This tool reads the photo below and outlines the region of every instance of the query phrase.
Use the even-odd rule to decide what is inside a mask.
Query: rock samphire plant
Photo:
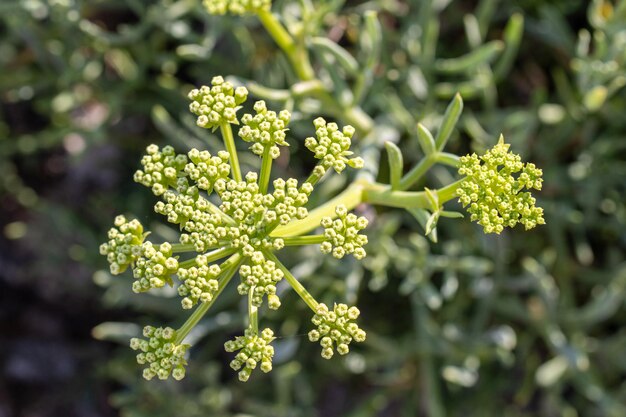
[[[178,242],[151,242],[139,221],[119,215],[100,250],[109,262],[111,274],[118,275],[131,268],[134,278],[132,289],[137,293],[174,285],[181,298],[181,309],[193,311],[179,328],[145,326],[142,338],[133,338],[130,343],[146,379],[184,378],[187,361],[187,336],[208,311],[233,278],[238,275],[237,293],[247,298],[248,324],[242,335],[224,343],[225,351],[234,353],[230,366],[238,372],[240,381],[247,381],[254,369],[272,371],[274,331],[259,328],[259,311],[263,304],[276,311],[281,305],[276,286],[285,280],[313,312],[308,339],[321,345],[321,355],[327,359],[349,353],[351,342],[365,342],[366,334],[357,322],[360,313],[357,307],[339,303],[328,305],[318,302],[279,259],[280,250],[288,246],[319,245],[320,252],[340,259],[349,255],[359,260],[365,257],[367,219],[352,212],[360,203],[408,209],[421,221],[427,234],[432,234],[440,217],[463,217],[460,213],[444,210],[444,203],[457,199],[486,233],[499,233],[520,223],[528,230],[544,223],[543,214],[529,190],[542,188],[541,170],[512,153],[502,137],[494,147],[482,155],[459,156],[443,151],[464,106],[458,93],[448,106],[436,135],[419,123],[416,134],[425,157],[405,173],[402,152],[391,141],[386,144],[390,170],[389,184],[383,184],[365,176],[357,177],[338,195],[315,208],[309,207],[309,199],[317,184],[333,171],[337,174],[364,168],[364,160],[352,151],[356,131],[372,131],[369,123],[357,107],[351,108],[347,120],[354,119],[359,128],[326,121],[322,116],[315,119],[308,139],[288,138],[291,115],[287,110],[271,111],[262,99],[253,104],[253,113],[238,115],[248,96],[248,90],[216,76],[209,85],[189,91],[190,110],[196,117],[198,127],[220,132],[226,149],[213,154],[202,148],[179,154],[170,146],[149,145],[133,180],[151,189],[158,200],[154,208],[179,230]],[[313,76],[307,60],[298,59],[287,35],[269,12],[270,1],[206,1],[205,5],[212,14],[255,12],[290,58],[299,78],[309,81]],[[307,179],[272,178],[272,164],[291,142],[296,140],[312,153],[317,162]],[[413,188],[436,163],[456,167],[461,179],[441,188],[413,192]],[[261,161],[259,171],[242,172],[233,127],[238,127],[237,135]]]

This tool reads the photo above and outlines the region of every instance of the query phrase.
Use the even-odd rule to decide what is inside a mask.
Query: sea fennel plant
[[[517,155],[510,153],[503,139],[483,156],[469,155],[460,158],[442,151],[463,107],[458,94],[451,103],[436,137],[420,124],[420,142],[426,157],[403,176],[402,152],[394,145],[388,144],[392,183],[388,185],[361,178],[355,180],[336,197],[311,210],[306,207],[316,185],[331,171],[341,174],[348,168],[361,169],[365,162],[350,150],[355,129],[318,118],[313,121],[314,135],[305,139],[304,144],[318,162],[306,180],[271,178],[272,162],[288,144],[287,133],[291,115],[287,110],[269,111],[264,101],[256,101],[253,114],[236,114],[249,95],[245,87],[237,87],[216,75],[210,85],[189,92],[190,108],[201,128],[220,130],[225,149],[213,155],[206,150],[192,149],[185,154],[177,154],[172,147],[149,146],[133,179],[149,188],[159,199],[154,210],[180,229],[179,242],[152,243],[139,221],[118,216],[106,242],[99,248],[109,261],[111,274],[118,274],[131,267],[134,275],[133,291],[139,293],[169,285],[176,286],[184,310],[195,309],[179,329],[145,326],[142,339],[133,337],[130,347],[138,352],[137,362],[144,366],[143,376],[147,379],[183,378],[185,374],[187,344],[185,338],[207,312],[235,275],[239,274],[238,294],[247,297],[248,325],[243,334],[224,344],[226,352],[237,352],[230,365],[246,382],[255,368],[268,372],[272,369],[274,331],[259,328],[259,308],[265,303],[274,311],[282,305],[275,287],[284,279],[312,311],[313,328],[307,334],[311,341],[320,343],[323,358],[348,354],[351,342],[364,342],[367,334],[356,324],[360,313],[357,307],[339,303],[329,306],[316,300],[276,255],[287,246],[319,245],[320,251],[340,259],[347,255],[360,259],[365,257],[367,219],[350,211],[362,203],[403,208],[426,216],[425,230],[430,233],[440,217],[460,217],[458,213],[443,210],[444,203],[457,198],[487,233],[500,233],[503,229],[521,223],[528,229],[544,223],[542,209],[535,206],[535,199],[525,189],[541,189],[541,171],[532,164],[524,164]],[[457,166],[461,179],[438,190],[408,191],[436,162]],[[239,126],[238,135],[260,159],[260,170],[242,173],[232,126]],[[321,233],[309,233],[319,228]]]

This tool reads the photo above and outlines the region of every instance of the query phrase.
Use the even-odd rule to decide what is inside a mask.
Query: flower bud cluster
[[[248,92],[245,87],[240,87],[234,88],[232,83],[225,81],[222,76],[217,76],[212,79],[211,86],[203,86],[199,89],[192,89],[187,97],[192,101],[189,107],[190,111],[197,116],[197,125],[204,128],[217,128],[220,124],[227,123],[238,124],[236,113],[240,106],[247,98]]]
[[[144,170],[137,170],[134,175],[134,181],[152,189],[153,193],[158,196],[162,195],[170,187],[176,187],[179,179],[179,172],[183,170],[187,162],[186,156],[181,154],[177,155],[172,146],[165,146],[161,151],[157,145],[152,144],[146,148],[147,154],[140,160]]]
[[[290,111],[284,110],[277,114],[273,111],[268,111],[265,102],[261,100],[255,103],[254,108],[256,115],[246,114],[242,117],[242,123],[244,124],[239,131],[239,135],[244,141],[254,143],[250,148],[256,155],[262,156],[265,150],[269,148],[269,155],[272,159],[276,159],[281,154],[278,145],[283,146],[289,146],[285,140],[287,127],[291,117]]]
[[[192,161],[185,166],[184,171],[188,176],[192,180],[196,183],[198,188],[205,190],[210,194],[217,179],[226,179],[230,175],[231,167],[228,162],[229,158],[229,153],[225,151],[219,151],[217,156],[212,156],[207,150],[199,151],[195,148],[188,152],[189,159]]]
[[[238,287],[238,291],[241,295],[248,294],[251,289],[253,291],[252,300],[252,304],[258,307],[262,304],[263,295],[267,295],[269,307],[275,310],[279,308],[281,304],[279,298],[276,294],[276,285],[284,276],[283,271],[279,269],[273,261],[267,260],[261,257],[256,256],[251,259],[251,265],[242,265],[239,272],[241,278],[241,282]]]
[[[501,136],[499,143],[484,155],[480,157],[474,154],[461,157],[460,162],[459,174],[466,176],[466,180],[460,185],[457,191],[459,200],[471,215],[471,220],[476,221],[481,225],[486,233],[501,233],[505,227],[513,227],[518,223],[524,224],[526,230],[545,223],[543,216],[543,209],[535,206],[536,201],[529,191],[524,193],[523,189],[535,189],[540,190],[542,185],[542,170],[529,163],[525,164],[521,162],[521,157],[508,151],[510,144],[505,144]]]
[[[177,274],[182,283],[178,288],[178,292],[180,296],[184,297],[181,302],[183,309],[190,309],[199,302],[210,302],[218,290],[219,284],[217,278],[222,271],[218,264],[209,265],[206,256],[202,255],[198,255],[195,259],[196,266],[188,268],[179,268]]]
[[[115,218],[114,227],[109,230],[108,235],[109,241],[100,245],[100,254],[107,257],[110,267],[111,274],[116,275],[123,273],[142,253],[142,244],[146,235],[143,231],[143,227],[137,219],[128,222],[124,215],[120,215]]]
[[[332,312],[326,304],[319,304],[316,313],[312,319],[313,324],[317,326],[317,329],[311,330],[308,334],[310,341],[315,342],[319,341],[322,348],[321,356],[329,360],[334,354],[333,346],[339,354],[344,355],[349,352],[349,345],[353,340],[357,342],[362,342],[366,339],[366,334],[355,322],[360,313],[357,307],[349,307],[345,304],[335,304]]]
[[[137,259],[134,266],[133,271],[134,278],[136,279],[133,283],[132,288],[135,293],[145,292],[153,288],[160,288],[166,284],[173,285],[171,276],[178,271],[178,262],[176,258],[172,257],[172,248],[171,244],[167,242],[163,243],[158,246],[150,242],[144,242],[142,246],[142,256]]]
[[[240,351],[230,363],[232,369],[239,372],[239,380],[243,382],[248,380],[252,371],[260,364],[260,369],[266,373],[272,371],[272,359],[274,355],[274,349],[270,344],[274,339],[274,334],[272,330],[268,328],[264,329],[259,336],[250,327],[245,331],[244,336],[239,336],[232,340],[225,343],[224,348],[228,352]]]
[[[133,350],[141,352],[135,356],[139,365],[146,365],[143,371],[143,377],[148,380],[157,377],[162,380],[166,380],[170,375],[177,380],[181,380],[185,375],[185,367],[187,363],[185,359],[185,355],[189,345],[183,344],[175,345],[176,331],[170,327],[160,328],[155,328],[151,326],[146,326],[143,330],[143,334],[146,339],[132,338],[130,342],[130,346]]]
[[[278,179],[273,182],[274,189],[272,193],[261,194],[257,183],[258,177],[256,173],[250,171],[246,176],[245,181],[238,182],[233,180],[216,182],[215,188],[222,201],[220,209],[234,219],[237,223],[237,227],[231,227],[228,234],[233,246],[244,248],[251,244],[254,248],[279,249],[283,248],[282,239],[272,239],[266,236],[267,227],[279,223],[283,225],[288,223],[293,219],[303,219],[309,214],[304,206],[313,187],[303,185],[302,189],[298,189],[298,181],[294,179]],[[245,253],[246,257],[251,255]]]
[[[357,259],[362,259],[366,256],[366,252],[363,247],[368,241],[367,236],[358,233],[368,226],[368,220],[364,217],[358,217],[352,213],[348,213],[347,208],[343,205],[338,205],[335,210],[338,218],[334,220],[330,217],[325,217],[321,219],[321,224],[324,229],[324,236],[326,240],[320,245],[320,250],[324,253],[332,253],[335,258],[341,259],[347,254],[351,254]]]
[[[203,3],[209,14],[222,15],[229,13],[238,15],[242,15],[246,13],[254,13],[261,10],[265,11],[269,11],[271,7],[271,0],[204,0]]]
[[[316,129],[316,133],[317,139],[310,137],[305,140],[305,146],[315,154],[315,158],[322,161],[321,165],[324,170],[324,172],[332,167],[339,174],[348,166],[359,169],[363,167],[364,163],[363,159],[359,157],[348,159],[354,153],[349,150],[351,143],[351,139],[356,131],[352,126],[346,125],[341,132],[336,123],[328,123],[321,117],[314,120],[314,125]]]

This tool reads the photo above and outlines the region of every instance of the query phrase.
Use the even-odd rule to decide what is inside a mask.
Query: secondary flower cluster
[[[361,342],[365,340],[366,334],[355,322],[360,313],[357,307],[349,307],[345,304],[335,304],[332,312],[326,304],[319,304],[316,313],[312,319],[313,324],[318,328],[310,331],[308,335],[312,342],[320,341],[322,348],[321,356],[329,360],[334,354],[333,346],[340,355],[346,355],[349,351],[349,345],[351,341]]]
[[[273,331],[267,327],[259,334],[248,327],[245,331],[243,336],[238,336],[233,340],[225,342],[224,347],[227,352],[232,352],[239,351],[230,364],[231,368],[236,371],[239,371],[238,376],[243,383],[248,380],[253,370],[260,364],[260,369],[265,373],[272,371],[272,361],[274,354],[274,348],[269,344],[275,339]]]
[[[157,376],[160,380],[165,380],[171,375],[177,380],[181,380],[185,375],[185,366],[187,363],[185,359],[185,353],[190,345],[180,344],[176,344],[176,331],[170,327],[160,328],[155,328],[151,326],[146,326],[143,330],[143,334],[146,339],[132,338],[130,342],[130,346],[133,350],[141,352],[137,355],[137,362],[142,365],[146,365],[143,371],[143,375],[145,379],[149,380]]]
[[[351,126],[346,126],[340,131],[336,123],[328,123],[321,117],[314,120],[314,125],[316,129],[316,138],[310,137],[305,140],[305,145],[309,150],[313,152],[316,158],[323,162],[319,166],[325,170],[332,168],[339,174],[348,166],[359,169],[363,167],[364,161],[361,157],[347,158],[353,154],[349,149],[351,145],[351,140],[356,130]]]
[[[280,154],[280,148],[276,145],[285,146],[289,146],[285,140],[287,127],[290,121],[291,115],[286,109],[277,114],[273,111],[268,111],[265,102],[261,100],[254,103],[254,109],[257,113],[254,117],[250,114],[245,114],[242,118],[243,127],[239,131],[239,135],[244,141],[254,143],[250,148],[256,155],[262,156],[264,152],[268,152],[272,159],[276,159]]]
[[[225,81],[222,76],[217,76],[212,79],[212,87],[204,86],[199,89],[194,89],[188,94],[188,98],[192,101],[189,107],[190,111],[198,117],[197,122],[198,126],[208,128],[216,128],[222,123],[227,123],[238,124],[236,113],[239,105],[246,101],[248,93],[246,87],[239,87],[235,88],[232,83]]]
[[[266,373],[271,370],[273,332],[268,328],[259,334],[257,327],[258,309],[266,299],[270,309],[278,309],[281,305],[276,286],[284,278],[311,308],[317,305],[312,296],[288,271],[274,254],[287,245],[321,244],[322,251],[341,257],[349,253],[361,260],[365,255],[366,236],[358,234],[367,226],[367,220],[350,213],[343,205],[336,208],[336,220],[330,217],[321,220],[325,235],[304,235],[309,229],[296,227],[310,215],[306,207],[315,185],[330,167],[341,173],[347,166],[359,168],[363,165],[361,158],[351,158],[350,147],[354,129],[347,125],[341,131],[335,123],[326,123],[321,117],[315,120],[317,139],[314,146],[309,139],[308,144],[320,161],[309,179],[301,183],[295,178],[270,180],[271,163],[279,154],[279,146],[287,146],[286,134],[291,115],[286,110],[275,112],[267,109],[265,102],[259,100],[254,106],[254,114],[245,114],[238,119],[237,112],[248,96],[245,87],[235,87],[221,77],[214,77],[211,84],[189,92],[191,112],[198,116],[197,123],[200,127],[220,129],[227,150],[212,154],[206,150],[192,149],[185,154],[177,154],[172,147],[149,146],[141,162],[142,168],[135,173],[135,181],[149,188],[159,199],[154,208],[180,231],[179,242],[158,244],[145,240],[146,234],[137,220],[129,222],[120,215],[109,233],[109,241],[101,246],[101,252],[110,261],[112,274],[120,273],[130,266],[134,276],[133,291],[142,292],[168,285],[177,287],[183,309],[197,308],[179,330],[147,328],[144,333],[148,340],[133,339],[131,347],[142,352],[137,356],[138,363],[147,365],[143,375],[148,379],[157,376],[162,379],[172,375],[178,379],[183,377],[187,345],[180,344],[238,271],[240,278],[237,293],[247,296],[251,324],[243,335],[225,345],[227,351],[240,351],[231,364],[244,382],[258,366]],[[314,309],[315,323],[325,317],[318,330],[322,336],[337,343],[339,353],[346,353],[349,341],[364,341],[365,333],[353,322],[359,311],[340,304],[338,312],[325,315],[320,308]],[[262,158],[260,173],[250,171],[241,176],[232,127],[241,123],[238,136],[252,144],[251,151]],[[280,228],[289,225],[295,232],[281,235]]]
[[[114,275],[122,273],[142,254],[141,246],[146,235],[143,231],[143,227],[136,219],[128,222],[124,215],[120,215],[115,218],[114,227],[110,229],[108,235],[109,241],[100,245],[100,254],[106,256],[110,266],[110,272]]]
[[[341,259],[347,254],[353,254],[356,259],[362,259],[367,255],[363,247],[368,241],[367,236],[358,234],[368,226],[368,220],[364,217],[358,217],[352,213],[348,213],[347,208],[343,205],[338,205],[335,210],[337,217],[334,221],[332,217],[324,217],[321,222],[322,227],[324,227],[324,235],[325,241],[319,246],[323,253],[332,253],[334,257]]]
[[[269,11],[271,7],[271,0],[204,0],[203,3],[205,7],[210,14],[223,15],[229,12],[230,13],[238,15],[242,15],[246,13],[254,13],[260,11],[260,10]]]
[[[466,179],[457,190],[459,200],[471,215],[471,221],[477,221],[484,229],[485,233],[501,233],[505,227],[513,227],[518,223],[524,224],[526,230],[545,223],[543,216],[543,209],[535,206],[536,200],[527,190],[533,189],[540,190],[542,186],[542,170],[537,168],[531,163],[522,164],[520,156],[509,151],[509,146],[501,137],[498,143],[490,150],[480,157],[474,154],[461,157],[460,162],[459,174],[466,176]]]

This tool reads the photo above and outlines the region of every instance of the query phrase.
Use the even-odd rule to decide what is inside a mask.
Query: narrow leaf
[[[403,166],[403,156],[400,149],[393,143],[388,141],[384,143],[387,151],[390,173],[390,182],[392,190],[396,190],[399,189],[400,180],[402,176]]]
[[[417,127],[417,133],[420,146],[425,154],[429,155],[436,151],[436,147],[434,138],[430,132],[425,126],[418,122]]]
[[[498,40],[494,40],[485,44],[469,53],[457,58],[445,59],[440,59],[436,61],[435,66],[439,72],[451,74],[466,73],[476,69],[478,66],[491,63],[504,49],[504,43]]]
[[[442,150],[444,147],[457,123],[463,108],[463,101],[460,94],[457,93],[447,108],[442,121],[441,126],[437,134],[435,141],[437,150]]]

